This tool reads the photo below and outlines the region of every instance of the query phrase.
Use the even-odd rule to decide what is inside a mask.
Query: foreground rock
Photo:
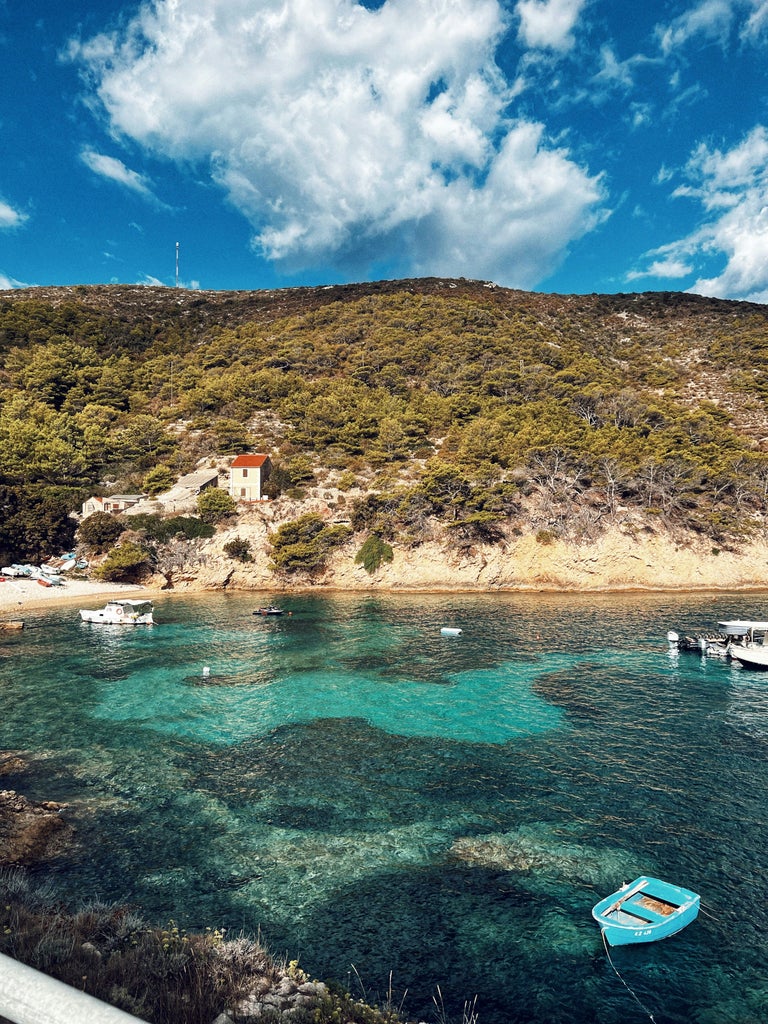
[[[72,834],[72,829],[60,814],[68,805],[49,801],[34,803],[13,790],[1,790],[0,795],[0,865],[5,866],[15,865],[28,866],[56,855],[66,845]]]

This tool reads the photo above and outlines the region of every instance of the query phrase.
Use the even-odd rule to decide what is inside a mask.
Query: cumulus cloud
[[[113,136],[130,139],[154,154],[205,169],[254,228],[256,250],[288,268],[367,257],[370,264],[398,262],[401,270],[418,265],[421,271],[491,276],[503,283],[530,286],[555,267],[571,242],[595,225],[604,196],[600,177],[589,173],[564,146],[548,146],[541,125],[507,119],[513,93],[493,58],[506,24],[499,0],[390,0],[375,11],[349,0],[159,0],[119,31],[70,44],[70,58],[81,63],[93,99],[107,115]],[[552,0],[540,6],[552,25],[549,46],[569,34],[584,0]],[[139,191],[149,183],[113,165],[113,179]]]
[[[86,166],[97,175],[113,182],[158,205],[159,201],[154,194],[146,177],[130,169],[119,159],[99,153],[87,147],[81,154],[81,159]]]
[[[689,290],[700,294],[761,302],[768,302],[768,129],[758,125],[740,143],[729,150],[712,149],[703,144],[697,147],[686,167],[687,182],[675,189],[673,196],[693,199],[700,204],[706,219],[695,232],[650,254],[662,257],[662,261],[674,266],[678,261],[700,266],[706,261],[719,260],[723,266],[721,272],[713,276],[699,276]]]
[[[515,10],[520,19],[519,37],[528,47],[551,49],[563,51],[570,49],[574,42],[573,31],[586,0],[519,0]]]
[[[26,214],[19,211],[6,202],[0,199],[0,229],[10,229],[18,227],[25,222],[27,218]]]

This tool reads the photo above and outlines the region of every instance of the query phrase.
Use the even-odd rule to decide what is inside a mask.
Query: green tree
[[[175,480],[175,475],[169,467],[161,464],[150,470],[145,476],[142,482],[142,486],[145,492],[153,497],[158,494],[167,490],[172,486]]]
[[[82,491],[41,484],[18,486],[0,484],[0,552],[10,561],[35,562],[70,549],[73,543],[76,525],[70,513],[83,499]]]
[[[82,521],[77,530],[77,540],[91,550],[98,553],[106,552],[126,529],[125,524],[115,516],[105,512],[95,512]]]

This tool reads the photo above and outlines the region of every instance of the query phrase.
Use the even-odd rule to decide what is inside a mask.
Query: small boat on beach
[[[696,919],[700,908],[700,896],[693,892],[662,880],[646,876],[641,876],[605,898],[593,907],[592,915],[599,925],[606,941],[613,946],[652,942],[672,936]]]
[[[79,610],[80,617],[85,622],[121,625],[148,625],[154,623],[153,614],[153,606],[152,601],[123,599],[110,601],[101,609],[95,610]]]

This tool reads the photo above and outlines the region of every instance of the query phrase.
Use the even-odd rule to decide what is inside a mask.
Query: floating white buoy
[[[442,627],[441,630],[441,634],[448,636],[456,636],[461,635],[462,631],[460,628]]]
[[[206,665],[203,669],[203,677],[207,678],[210,674],[210,668]]]

